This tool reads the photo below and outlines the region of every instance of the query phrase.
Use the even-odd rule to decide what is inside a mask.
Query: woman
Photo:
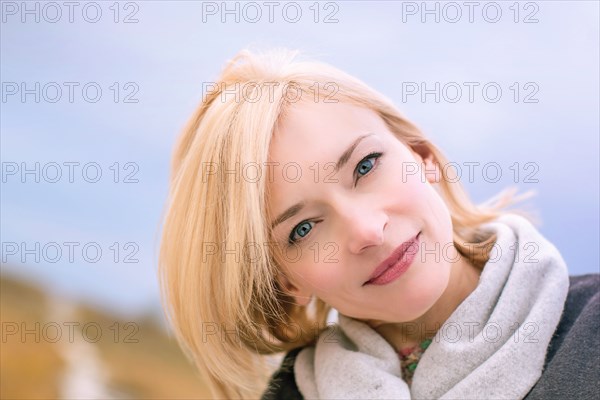
[[[559,251],[536,230],[524,212],[504,209],[523,198],[508,190],[484,205],[473,205],[457,180],[449,175],[448,161],[417,127],[404,118],[389,100],[340,70],[321,63],[295,60],[297,53],[283,50],[257,55],[244,50],[232,60],[209,90],[177,143],[173,158],[170,192],[161,245],[160,274],[166,308],[179,341],[205,377],[216,398],[420,398],[527,398],[592,394],[598,390],[598,274],[571,278]],[[274,375],[271,354],[287,354]],[[335,310],[340,314],[338,324],[327,324]]]

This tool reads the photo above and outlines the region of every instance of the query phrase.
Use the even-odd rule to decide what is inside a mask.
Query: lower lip
[[[372,280],[366,284],[379,285],[384,285],[389,283],[397,279],[408,270],[415,258],[419,251],[420,237],[420,232],[411,243],[410,246],[405,253],[398,262],[391,267],[386,270],[383,274]]]

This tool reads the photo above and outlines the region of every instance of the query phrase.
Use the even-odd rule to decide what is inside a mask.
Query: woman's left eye
[[[359,179],[367,174],[373,170],[376,166],[375,162],[371,162],[370,160],[376,160],[382,156],[382,153],[371,153],[361,160],[357,165],[355,171],[355,176],[359,174],[363,174],[356,177],[355,182]]]

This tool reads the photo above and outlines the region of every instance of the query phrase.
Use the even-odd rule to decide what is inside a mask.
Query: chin
[[[412,290],[415,294],[411,300],[415,310],[418,310],[419,315],[415,316],[416,319],[429,310],[442,296],[448,287],[450,279],[450,264],[438,264],[438,268],[430,270],[428,275],[425,276],[419,283],[414,285]]]

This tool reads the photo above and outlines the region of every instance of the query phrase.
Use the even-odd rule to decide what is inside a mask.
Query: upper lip
[[[376,267],[367,281],[363,285],[367,283],[381,275],[389,268],[395,264],[401,258],[418,235],[418,233],[408,240],[399,245],[391,254]]]

